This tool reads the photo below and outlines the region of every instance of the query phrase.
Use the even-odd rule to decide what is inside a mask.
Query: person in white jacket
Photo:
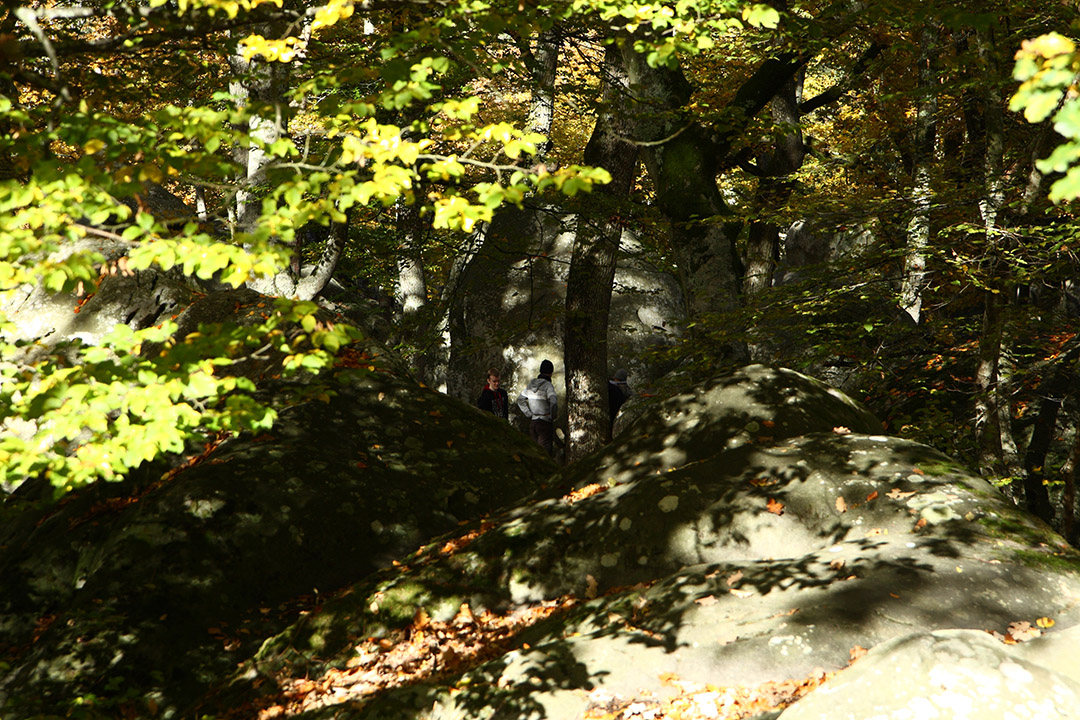
[[[539,376],[531,381],[517,398],[517,405],[524,416],[530,420],[530,437],[547,451],[549,455],[554,456],[554,421],[557,417],[558,406],[557,395],[551,380],[554,367],[550,361],[545,359],[541,363]]]

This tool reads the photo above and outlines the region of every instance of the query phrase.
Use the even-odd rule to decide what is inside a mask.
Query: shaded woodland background
[[[394,1],[363,9],[340,0],[318,7],[210,1],[189,4],[10,5],[0,16],[6,308],[5,380],[8,489],[41,472],[60,489],[114,476],[212,432],[267,427],[275,413],[252,382],[229,375],[265,336],[287,360],[285,370],[318,371],[354,333],[339,322],[346,318],[398,351],[423,383],[470,401],[489,366],[502,368],[514,393],[544,356],[556,359],[565,402],[564,460],[572,462],[607,442],[606,379],[615,367],[628,367],[642,393],[657,395],[751,360],[799,368],[846,390],[882,416],[890,432],[934,445],[973,465],[1016,500],[1075,540],[1077,294],[1071,206],[1049,201],[1049,184],[1066,165],[1037,163],[1063,141],[1045,107],[1036,124],[1009,108],[1018,48],[1033,58],[1059,51],[1072,14],[1064,6],[1017,2],[753,5],[702,2],[450,5],[441,12]],[[43,326],[32,286],[93,301],[103,280],[153,267],[168,270],[194,294],[237,283],[285,300],[320,300],[338,319],[319,319],[315,305],[279,304],[280,317],[225,346],[191,335],[182,354],[149,365],[138,352],[168,339],[173,327],[142,327],[149,311],[118,318],[135,331],[95,352],[105,333]],[[66,401],[72,388],[96,410],[85,423]],[[290,347],[277,323],[301,322]],[[157,384],[170,391],[129,398]]]
[[[450,717],[506,706],[578,717],[584,691],[605,680],[630,702],[681,656],[702,682],[822,680],[811,666],[843,668],[856,644],[951,651],[951,632],[988,631],[1015,642],[1076,626],[1075,479],[1080,448],[1075,221],[1078,58],[1068,5],[1026,1],[743,4],[726,0],[532,2],[261,2],[257,0],[10,2],[0,12],[0,408],[0,704],[21,716],[278,712],[412,717],[437,705]],[[563,403],[558,462],[542,456],[523,434],[471,409],[491,366],[514,397],[547,357]],[[1038,675],[1080,697],[1066,644],[1047,637]],[[605,381],[622,366],[636,392],[610,430]],[[414,684],[351,690],[366,671],[384,680],[426,662],[430,671]],[[447,630],[456,621],[494,632],[481,643]],[[698,648],[696,623],[722,630],[720,643]],[[1007,650],[985,649],[992,685]]]

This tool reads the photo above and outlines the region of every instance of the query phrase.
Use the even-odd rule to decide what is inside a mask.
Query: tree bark
[[[936,22],[929,22],[924,25],[920,39],[919,78],[920,100],[917,113],[913,159],[912,214],[907,227],[908,241],[900,299],[901,307],[916,324],[920,322],[923,292],[926,282],[926,255],[930,234],[930,211],[933,195],[931,175],[936,139],[937,89],[937,72],[935,60],[938,47],[939,28]]]
[[[724,152],[698,124],[685,118],[681,111],[689,99],[691,89],[681,71],[650,67],[644,56],[635,51],[630,42],[621,48],[635,105],[632,115],[634,140],[641,146],[642,156],[655,190],[657,205],[670,222],[670,240],[684,294],[689,319],[692,323],[710,313],[722,313],[739,307],[742,270],[735,247],[738,228],[716,185],[717,160]],[[749,358],[747,347],[740,339],[724,342],[717,365],[744,364]]]
[[[778,178],[790,175],[801,167],[806,151],[801,131],[798,127],[800,118],[799,101],[801,93],[801,78],[794,75],[771,102],[771,114],[777,126],[790,128],[778,136],[771,153],[758,159],[756,166],[759,174],[756,206],[763,208],[775,208],[786,202],[792,191],[791,185]],[[779,259],[780,226],[767,217],[752,221],[747,242],[743,290],[747,298],[755,297],[771,286],[773,274]]]
[[[1059,413],[1069,389],[1076,381],[1075,365],[1080,352],[1079,343],[1058,360],[1048,377],[1037,388],[1038,399],[1032,432],[1024,458],[1024,480],[1025,504],[1028,510],[1049,523],[1054,515],[1045,481],[1047,477],[1045,466],[1048,452],[1056,430]]]
[[[988,289],[984,293],[984,315],[979,341],[979,352],[976,373],[975,420],[974,427],[980,472],[989,476],[1009,475],[1003,452],[1002,423],[1011,422],[1012,413],[1000,384],[1000,366],[1004,345],[1004,299],[1006,291],[997,277],[1000,260],[1000,233],[997,226],[998,214],[1003,203],[1002,175],[1004,138],[1002,101],[995,86],[988,84],[983,87],[983,108],[986,132],[983,168],[984,185],[980,208],[985,233],[986,255],[985,263]],[[988,79],[990,68],[996,65],[992,34],[987,29],[979,29],[977,35],[983,77]],[[1041,504],[1040,498],[1026,498],[1027,503]]]
[[[566,329],[564,341],[564,366],[567,400],[567,461],[572,462],[601,447],[609,438],[610,422],[607,398],[607,343],[610,303],[622,228],[616,213],[619,201],[628,197],[636,175],[638,156],[638,147],[627,139],[629,129],[626,125],[626,74],[619,51],[613,44],[605,52],[603,105],[584,153],[584,163],[608,169],[613,181],[596,189],[579,215],[566,292]]]
[[[538,35],[527,59],[528,66],[532,76],[530,108],[525,126],[526,132],[543,134],[547,140],[537,146],[537,153],[532,159],[536,162],[541,162],[552,147],[551,134],[553,128],[557,72],[560,40],[558,32],[553,28]]]
[[[277,62],[247,61],[238,50],[229,59],[234,76],[230,83],[230,91],[239,105],[255,106],[259,111],[252,113],[245,129],[252,139],[266,144],[277,140],[287,132],[289,109],[284,97],[288,79],[288,64]],[[241,166],[242,171],[234,201],[233,215],[235,228],[242,232],[251,232],[260,214],[260,204],[256,199],[255,187],[265,180],[266,156],[261,148],[253,143],[235,148],[234,156]]]

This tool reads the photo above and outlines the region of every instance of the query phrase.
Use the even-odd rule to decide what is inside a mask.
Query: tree
[[[1,291],[40,283],[53,292],[93,292],[106,266],[104,256],[88,248],[57,257],[84,238],[109,237],[132,244],[123,264],[132,270],[176,268],[197,280],[234,286],[277,275],[290,265],[299,234],[312,225],[333,226],[324,265],[333,265],[353,208],[392,205],[422,182],[432,183],[424,204],[435,228],[466,230],[489,218],[499,203],[519,201],[525,192],[549,187],[575,193],[607,180],[605,171],[576,167],[528,170],[518,162],[543,139],[505,123],[475,124],[480,105],[475,98],[441,96],[436,80],[450,71],[451,59],[431,52],[412,31],[383,31],[381,65],[374,71],[320,64],[321,36],[353,12],[351,2],[310,8],[213,1],[178,6],[8,7],[2,21],[11,32],[5,44],[2,149],[12,163],[0,195]],[[3,422],[30,421],[39,429],[33,441],[8,434],[0,444],[5,485],[44,472],[59,489],[121,474],[166,452],[179,452],[188,439],[204,433],[264,428],[276,417],[271,403],[258,396],[258,383],[229,371],[240,358],[267,343],[282,355],[285,372],[316,371],[332,366],[334,352],[357,335],[348,325],[327,323],[317,315],[315,305],[283,298],[264,322],[238,335],[233,330],[175,337],[176,323],[135,330],[121,326],[99,347],[59,347],[42,359],[25,362],[12,325],[4,345]],[[215,84],[189,103],[169,102],[170,85],[147,101],[139,86],[165,51],[220,75],[236,51],[246,60],[247,91],[227,95]],[[202,224],[194,217],[164,218],[139,201],[147,183],[163,183],[180,191],[200,186],[221,200]],[[103,98],[91,67],[108,71],[127,62],[138,71],[114,98]],[[292,136],[283,117],[302,107],[318,132]],[[233,196],[240,200],[234,237],[219,231]],[[294,270],[289,287],[271,283],[278,293],[296,294],[302,274]],[[406,107],[414,117],[411,130],[391,122]],[[289,89],[279,81],[287,64],[296,80]],[[364,82],[368,90],[357,96],[341,89]],[[287,34],[287,29],[310,25],[311,36]],[[163,349],[153,358],[139,352],[152,344]],[[263,79],[271,86],[265,93],[252,92]],[[480,22],[506,22],[496,12]]]

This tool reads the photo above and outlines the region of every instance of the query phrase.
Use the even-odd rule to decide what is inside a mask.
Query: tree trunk
[[[1063,472],[1065,484],[1062,503],[1062,533],[1070,544],[1077,545],[1078,535],[1075,520],[1076,496],[1076,481],[1077,469],[1080,464],[1080,425],[1074,432],[1073,445],[1067,465]],[[1074,418],[1074,426],[1078,425]]]
[[[1024,477],[1025,505],[1032,513],[1049,523],[1054,515],[1047,488],[1044,481],[1047,477],[1045,470],[1047,455],[1057,427],[1058,415],[1069,389],[1076,381],[1075,364],[1080,352],[1079,343],[1057,361],[1049,376],[1039,386],[1036,392],[1039,398],[1036,407],[1034,423],[1024,460]]]
[[[428,218],[422,214],[419,203],[407,204],[403,200],[398,202],[397,229],[400,242],[397,255],[398,275],[395,297],[402,340],[412,348],[409,357],[415,376],[433,387],[437,382],[431,371],[438,364],[438,358],[431,356],[434,348],[441,345],[441,331],[432,320],[434,314],[428,300],[428,287],[425,267],[422,254],[429,226]]]
[[[680,111],[690,98],[690,88],[681,71],[649,67],[644,56],[635,51],[630,42],[621,48],[636,106],[632,115],[633,136],[641,147],[642,156],[654,186],[658,206],[670,222],[670,239],[684,293],[689,320],[693,322],[711,313],[722,313],[739,307],[742,270],[734,245],[739,230],[716,184],[716,162],[721,151],[695,122],[685,120]],[[719,366],[745,363],[749,358],[747,347],[741,340],[730,340],[716,359]]]
[[[269,144],[287,133],[289,104],[283,99],[289,76],[287,63],[245,60],[239,50],[229,58],[234,77],[230,83],[230,91],[240,106],[249,105],[261,108],[261,112],[253,112],[245,129],[253,140]],[[234,156],[243,168],[234,202],[234,227],[241,232],[251,232],[260,214],[260,204],[256,198],[256,186],[265,180],[266,156],[261,148],[254,143],[235,148]]]
[[[975,434],[980,473],[990,476],[1009,475],[1003,454],[1002,422],[1011,422],[1011,409],[999,386],[1000,360],[1004,346],[1004,298],[1006,293],[997,276],[999,266],[1000,234],[997,225],[997,217],[1003,202],[1002,179],[1004,137],[1002,102],[995,87],[989,84],[984,87],[983,99],[986,134],[984,161],[984,191],[980,207],[984,227],[987,252],[985,263],[988,289],[984,293],[984,315],[979,341],[979,359],[976,371]],[[990,77],[989,69],[994,66],[993,38],[988,30],[980,29],[977,34],[984,77]],[[1040,498],[1026,498],[1027,503],[1041,504]]]
[[[527,58],[527,62],[532,78],[532,93],[529,112],[525,127],[526,132],[543,134],[548,140],[537,146],[537,153],[533,158],[533,162],[541,162],[550,150],[556,92],[556,78],[558,62],[560,38],[555,28],[539,34]]]
[[[607,397],[607,349],[608,321],[616,263],[622,230],[615,213],[618,203],[628,197],[636,175],[638,149],[628,138],[625,107],[626,76],[618,49],[609,45],[604,62],[604,104],[584,153],[584,163],[608,169],[613,182],[596,190],[579,215],[566,292],[566,326],[564,352],[568,436],[567,441],[567,461],[572,462],[599,448],[609,439],[610,425]]]
[[[762,209],[779,207],[786,202],[792,191],[790,184],[780,179],[793,173],[801,167],[806,151],[801,131],[797,130],[800,118],[801,77],[795,76],[788,82],[771,102],[771,114],[776,125],[797,129],[787,132],[777,138],[771,153],[758,159],[756,166],[759,174],[756,205]],[[780,226],[767,217],[754,220],[751,224],[747,241],[745,271],[743,290],[747,298],[753,298],[771,286],[779,255]]]
[[[900,300],[902,309],[918,324],[921,316],[922,295],[925,284],[926,251],[930,235],[930,208],[933,195],[931,175],[936,137],[937,91],[937,70],[934,60],[937,54],[939,30],[937,22],[928,22],[923,28],[920,40],[919,75],[919,88],[922,95],[917,113],[913,159],[912,215],[908,224],[908,242]]]

